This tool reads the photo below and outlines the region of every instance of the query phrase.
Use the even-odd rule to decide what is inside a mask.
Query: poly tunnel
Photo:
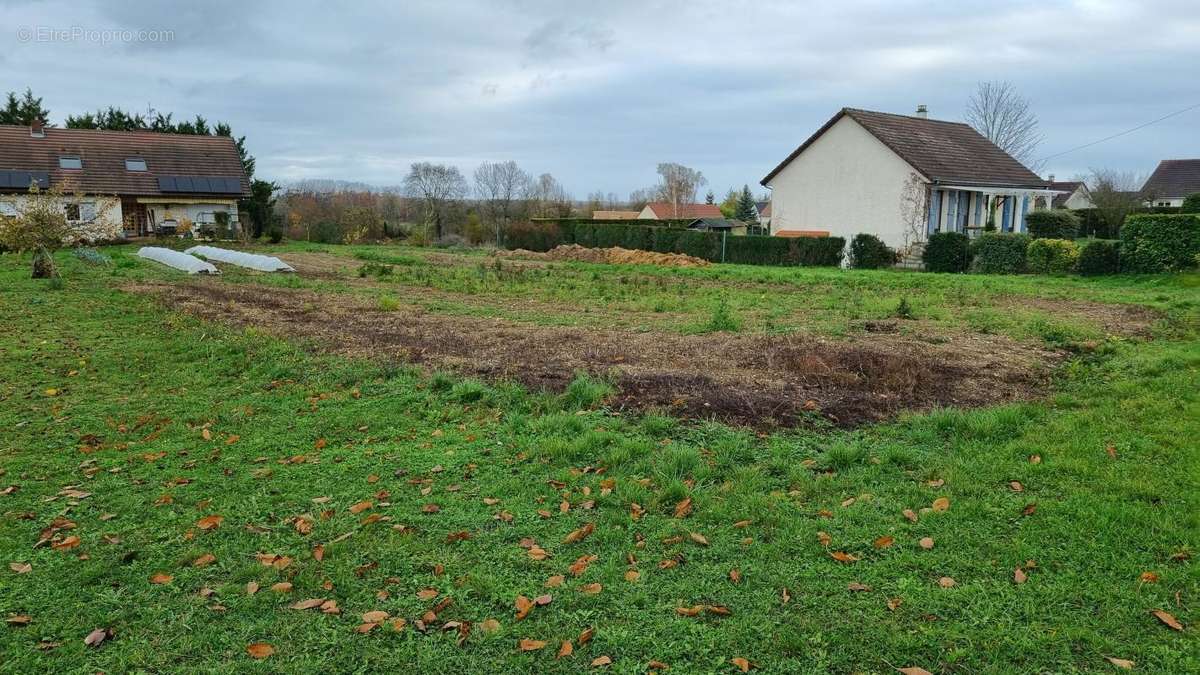
[[[136,254],[140,257],[152,260],[189,274],[220,274],[219,270],[211,264],[193,256],[170,249],[159,247],[142,247]]]
[[[276,257],[253,254],[203,245],[198,245],[187,249],[185,253],[202,256],[207,259],[264,272],[281,271],[288,272],[295,271],[292,267]]]

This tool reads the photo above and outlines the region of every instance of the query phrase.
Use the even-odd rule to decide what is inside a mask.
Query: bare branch
[[[980,82],[968,103],[965,118],[974,129],[1017,160],[1027,165],[1033,160],[1033,155],[1043,139],[1038,129],[1038,120],[1030,108],[1029,101],[1020,95],[1010,82]]]

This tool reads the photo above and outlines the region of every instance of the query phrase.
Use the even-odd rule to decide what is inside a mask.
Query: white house
[[[0,205],[5,212],[15,210],[33,182],[43,189],[56,186],[69,195],[82,194],[83,200],[67,199],[63,207],[69,221],[87,222],[99,216],[129,237],[227,223],[236,230],[238,222],[238,200],[251,192],[234,140],[229,137],[169,134],[146,131],[119,131],[47,128],[37,123],[32,126],[0,125]]]
[[[966,124],[928,119],[923,105],[913,116],[843,108],[760,181],[771,190],[771,233],[780,236],[842,236],[848,240],[858,233],[872,233],[890,246],[903,250],[923,241],[929,233],[947,230],[978,234],[990,220],[1000,232],[1025,231],[1025,214],[1032,209],[1048,207],[1054,193],[1049,184]]]
[[[1061,208],[1070,210],[1085,209],[1094,207],[1089,190],[1083,181],[1055,181],[1055,177],[1052,173],[1048,178],[1051,189],[1057,191],[1052,203],[1054,208]]]
[[[1178,160],[1162,160],[1142,188],[1141,194],[1147,196],[1149,206],[1162,206],[1175,207],[1182,206],[1184,199],[1191,194],[1200,193],[1200,159],[1180,159]]]

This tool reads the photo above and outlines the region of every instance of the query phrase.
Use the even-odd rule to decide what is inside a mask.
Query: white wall
[[[117,239],[123,235],[123,220],[120,199],[111,197],[88,197],[77,200],[73,197],[64,197],[59,200],[65,209],[68,204],[78,203],[81,226],[95,235],[94,239]],[[31,198],[28,194],[14,194],[0,195],[0,215],[15,216],[21,211],[25,201]]]
[[[902,205],[906,183],[915,170],[851,118],[845,115],[770,181],[772,208],[771,231],[792,230],[828,231],[832,235],[849,239],[860,232],[873,234],[892,247],[903,247],[905,226],[902,215]],[[924,233],[924,217],[920,229]]]
[[[1183,205],[1184,198],[1156,198],[1148,202],[1148,205],[1153,206],[1162,206],[1179,207]]]
[[[1063,204],[1069,210],[1092,208],[1094,205],[1082,189],[1077,188]]]

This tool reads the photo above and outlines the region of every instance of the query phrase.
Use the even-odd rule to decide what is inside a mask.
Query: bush
[[[277,225],[271,227],[267,233],[268,242],[272,244],[277,244],[282,241],[284,234],[282,229]]]
[[[922,258],[926,270],[932,272],[941,272],[960,273],[968,270],[971,262],[970,239],[966,234],[955,232],[942,232],[929,235]]]
[[[1061,274],[1070,272],[1074,270],[1079,256],[1079,250],[1073,240],[1044,238],[1030,241],[1026,253],[1027,262],[1029,270],[1035,273],[1046,274]]]
[[[1026,216],[1026,224],[1029,235],[1034,239],[1046,239],[1073,240],[1078,236],[1079,226],[1079,219],[1070,211],[1063,209],[1030,211]]]
[[[558,225],[554,223],[516,223],[509,226],[505,239],[506,247],[512,249],[523,249],[532,251],[543,252],[550,250],[563,243],[562,233]]]
[[[845,239],[841,237],[799,237],[787,239],[788,243],[788,253],[787,262],[794,265],[807,266],[839,266],[842,261],[845,244]]]
[[[310,228],[308,235],[309,241],[325,244],[339,244],[343,242],[343,234],[340,227],[336,222],[328,221],[323,221],[317,223]]]
[[[859,233],[851,241],[849,251],[848,263],[851,268],[862,269],[876,269],[893,266],[896,262],[896,252],[875,236],[867,233]]]
[[[1026,271],[1027,265],[1026,253],[1030,238],[1023,234],[1000,234],[986,233],[972,243],[973,267],[976,272],[995,274],[1016,274]]]
[[[1116,274],[1119,270],[1119,246],[1117,242],[1100,240],[1087,242],[1080,251],[1077,263],[1077,270],[1081,275],[1090,276]]]
[[[1200,213],[1200,193],[1194,193],[1186,196],[1180,208],[1180,214],[1191,214]]]
[[[1151,214],[1136,214],[1128,217],[1121,229],[1121,261],[1123,270],[1146,273],[1181,270],[1196,266],[1196,257],[1200,252],[1200,214],[1157,215]]]

